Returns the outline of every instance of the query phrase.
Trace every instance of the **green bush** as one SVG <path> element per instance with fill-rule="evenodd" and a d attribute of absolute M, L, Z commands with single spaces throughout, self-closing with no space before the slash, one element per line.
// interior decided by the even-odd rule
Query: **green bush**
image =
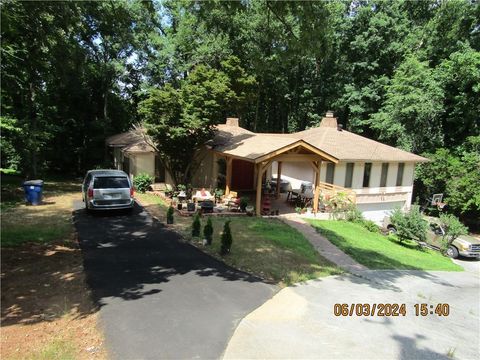
<path fill-rule="evenodd" d="M 223 232 L 221 238 L 221 255 L 226 255 L 230 253 L 231 247 L 233 241 L 230 226 L 230 220 L 229 220 L 225 222 Z"/>
<path fill-rule="evenodd" d="M 134 185 L 135 188 L 138 192 L 143 193 L 149 189 L 154 180 L 155 179 L 151 176 L 145 173 L 142 173 L 135 176 L 134 177 L 133 181 Z"/>
<path fill-rule="evenodd" d="M 205 239 L 206 239 L 207 243 L 207 245 L 211 245 L 212 242 L 213 228 L 211 217 L 208 217 L 207 222 L 207 223 L 204 227 L 204 231 L 203 231 Z"/>
<path fill-rule="evenodd" d="M 424 220 L 422 215 L 419 210 L 418 206 L 414 205 L 409 211 L 404 213 L 398 207 L 393 211 L 390 217 L 391 222 L 395 227 L 397 232 L 396 233 L 400 241 L 408 240 L 409 239 L 419 241 L 425 241 L 427 232 L 428 223 Z"/>
<path fill-rule="evenodd" d="M 362 220 L 361 223 L 361 225 L 369 231 L 369 232 L 376 233 L 380 232 L 380 229 L 373 221 L 369 220 Z"/>
<path fill-rule="evenodd" d="M 174 222 L 174 210 L 173 206 L 170 205 L 167 211 L 166 218 L 167 216 L 167 224 L 173 224 Z"/>
<path fill-rule="evenodd" d="M 192 236 L 194 237 L 198 237 L 200 236 L 201 228 L 200 215 L 197 213 L 196 213 L 193 220 L 192 227 Z"/>
<path fill-rule="evenodd" d="M 354 205 L 356 204 L 353 204 L 349 205 L 345 213 L 345 220 L 352 222 L 362 222 L 364 219 L 362 212 Z"/>
<path fill-rule="evenodd" d="M 468 233 L 468 229 L 463 225 L 457 217 L 451 214 L 440 214 L 440 221 L 441 225 L 445 232 L 442 241 L 442 250 L 445 252 L 453 241 L 459 236 L 463 235 Z"/>
<path fill-rule="evenodd" d="M 245 211 L 246 207 L 248 206 L 249 198 L 247 197 L 241 197 L 240 202 L 240 207 L 241 211 Z"/>

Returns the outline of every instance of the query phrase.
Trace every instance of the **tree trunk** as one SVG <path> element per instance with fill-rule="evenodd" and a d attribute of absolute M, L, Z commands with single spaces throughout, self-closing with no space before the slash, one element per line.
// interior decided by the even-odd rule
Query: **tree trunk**
<path fill-rule="evenodd" d="M 31 176 L 36 179 L 38 172 L 38 166 L 37 162 L 38 158 L 37 149 L 37 140 L 38 118 L 35 103 L 35 97 L 36 95 L 33 83 L 33 80 L 29 84 L 29 102 L 30 128 L 31 134 L 33 141 L 33 143 L 30 149 L 31 165 L 30 164 Z"/>

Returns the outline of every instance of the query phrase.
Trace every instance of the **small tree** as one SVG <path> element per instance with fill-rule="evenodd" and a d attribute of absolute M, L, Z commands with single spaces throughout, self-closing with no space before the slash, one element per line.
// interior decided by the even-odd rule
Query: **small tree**
<path fill-rule="evenodd" d="M 442 249 L 444 253 L 451 244 L 458 236 L 463 235 L 468 233 L 468 229 L 460 222 L 458 218 L 451 214 L 440 214 L 440 221 L 441 225 L 445 232 L 442 239 Z"/>
<path fill-rule="evenodd" d="M 392 213 L 390 217 L 391 222 L 395 227 L 397 231 L 396 233 L 400 241 L 410 239 L 418 241 L 426 241 L 426 236 L 428 224 L 423 218 L 418 206 L 414 205 L 408 212 L 402 212 L 400 208 L 396 208 Z"/>
<path fill-rule="evenodd" d="M 229 220 L 225 222 L 223 232 L 221 238 L 221 255 L 226 255 L 231 252 L 230 251 L 233 240 L 230 228 L 230 222 Z"/>
<path fill-rule="evenodd" d="M 197 214 L 195 214 L 194 219 L 192 225 L 192 236 L 194 237 L 198 237 L 200 236 L 201 228 L 200 216 L 197 212 Z"/>
<path fill-rule="evenodd" d="M 135 189 L 140 192 L 143 193 L 149 189 L 154 180 L 155 179 L 151 176 L 145 173 L 142 173 L 135 176 L 134 177 L 133 181 Z"/>
<path fill-rule="evenodd" d="M 166 218 L 167 216 L 167 224 L 173 224 L 174 222 L 174 210 L 173 206 L 170 205 L 167 211 Z"/>
<path fill-rule="evenodd" d="M 207 245 L 211 245 L 212 242 L 213 228 L 211 217 L 208 217 L 207 222 L 207 223 L 204 227 L 204 231 L 203 231 L 205 239 L 206 239 L 207 243 Z"/>

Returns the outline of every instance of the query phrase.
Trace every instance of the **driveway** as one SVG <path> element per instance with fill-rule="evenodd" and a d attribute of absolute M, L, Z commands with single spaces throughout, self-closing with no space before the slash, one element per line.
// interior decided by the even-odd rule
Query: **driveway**
<path fill-rule="evenodd" d="M 132 215 L 117 213 L 105 213 L 87 216 L 80 202 L 75 204 L 74 218 L 84 259 L 84 266 L 87 276 L 87 280 L 100 311 L 100 319 L 106 338 L 106 345 L 111 357 L 121 359 L 197 358 L 212 359 L 221 357 L 232 334 L 242 318 L 269 299 L 277 289 L 245 273 L 235 270 L 212 258 L 182 240 L 179 236 L 152 219 L 141 207 L 136 206 Z"/>
<path fill-rule="evenodd" d="M 349 275 L 335 276 L 308 282 L 304 284 L 284 289 L 244 319 L 237 328 L 225 353 L 226 359 L 251 358 L 287 359 L 451 359 L 477 359 L 480 351 L 480 261 L 457 261 L 467 269 L 463 272 L 379 271 L 360 271 L 359 276 Z M 336 317 L 333 313 L 334 303 L 377 303 L 406 303 L 406 317 L 363 317 L 358 316 Z M 450 314 L 446 317 L 431 315 L 424 317 L 415 315 L 414 307 L 416 303 L 438 304 L 445 303 L 450 304 Z"/>

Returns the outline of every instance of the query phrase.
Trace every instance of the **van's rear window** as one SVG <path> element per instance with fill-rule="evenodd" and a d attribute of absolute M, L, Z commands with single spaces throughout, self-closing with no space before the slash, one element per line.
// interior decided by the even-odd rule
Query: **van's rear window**
<path fill-rule="evenodd" d="M 97 189 L 114 188 L 129 188 L 129 183 L 127 178 L 125 177 L 95 177 L 93 187 Z"/>

